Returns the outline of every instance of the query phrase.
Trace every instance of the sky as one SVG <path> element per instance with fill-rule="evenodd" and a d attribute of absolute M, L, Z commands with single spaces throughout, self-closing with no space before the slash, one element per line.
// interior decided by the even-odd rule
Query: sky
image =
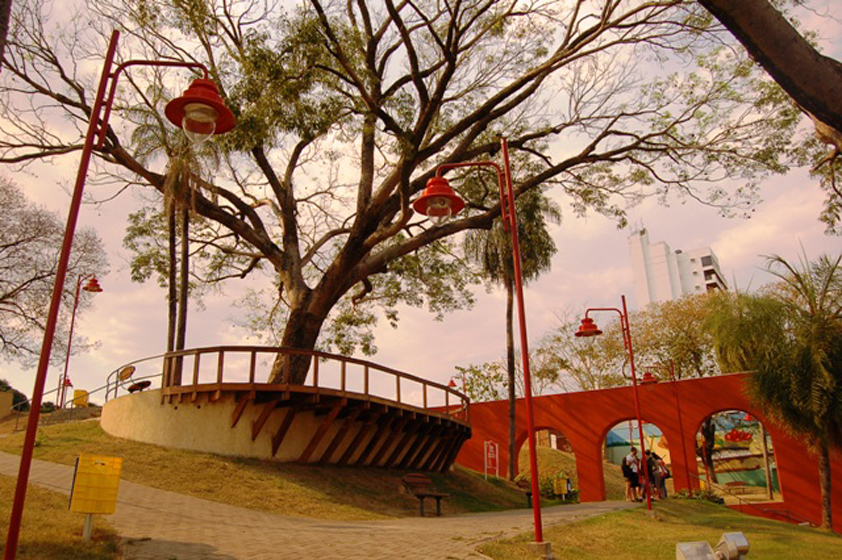
<path fill-rule="evenodd" d="M 719 217 L 715 211 L 695 203 L 674 201 L 665 207 L 650 199 L 628 213 L 632 227 L 646 226 L 652 243 L 664 241 L 674 250 L 711 247 L 717 256 L 727 283 L 742 289 L 754 289 L 772 279 L 762 269 L 763 255 L 778 254 L 791 261 L 799 259 L 803 249 L 810 258 L 841 252 L 842 238 L 823 235 L 824 226 L 818 219 L 824 197 L 816 181 L 803 169 L 763 181 L 760 192 L 763 199 L 750 219 Z M 166 342 L 166 304 L 164 291 L 151 282 L 143 285 L 129 281 L 128 255 L 122 247 L 127 215 L 142 204 L 130 194 L 103 205 L 84 204 L 78 224 L 95 227 L 103 239 L 110 257 L 110 274 L 98 277 L 104 291 L 95 295 L 93 306 L 76 320 L 76 332 L 99 344 L 93 351 L 71 357 L 69 375 L 75 387 L 91 391 L 105 384 L 106 376 L 128 362 L 162 353 Z M 598 215 L 578 219 L 565 209 L 562 223 L 551 230 L 558 249 L 550 270 L 525 288 L 525 303 L 530 346 L 557 323 L 559 313 L 582 314 L 587 307 L 617 307 L 624 293 L 632 309 L 636 308 L 628 239 L 631 229 L 617 230 L 616 223 Z M 451 313 L 439 322 L 424 310 L 404 308 L 397 331 L 383 321 L 376 333 L 377 354 L 367 360 L 445 384 L 456 374 L 455 367 L 501 359 L 505 354 L 505 292 L 479 290 L 473 309 Z M 232 306 L 241 288 L 229 282 L 224 295 L 206 298 L 204 311 L 193 306 L 188 321 L 187 347 L 250 344 L 257 342 L 232 323 L 231 316 L 239 311 Z M 27 174 L 10 175 L 33 201 L 66 216 L 78 154 L 47 164 L 34 165 Z M 828 19 L 818 19 L 809 14 L 804 18 L 805 28 L 820 28 L 820 49 L 827 55 L 842 60 L 842 23 Z M 0 362 L 0 376 L 29 396 L 33 390 L 35 367 L 24 369 L 13 363 Z M 61 371 L 57 366 L 49 369 L 46 390 L 55 389 Z M 96 186 L 89 183 L 87 194 L 97 198 Z"/>

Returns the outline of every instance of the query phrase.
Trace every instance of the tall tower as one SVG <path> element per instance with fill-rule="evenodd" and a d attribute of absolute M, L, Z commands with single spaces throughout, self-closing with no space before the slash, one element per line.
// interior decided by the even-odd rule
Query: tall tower
<path fill-rule="evenodd" d="M 673 300 L 689 294 L 699 294 L 718 289 L 728 290 L 720 269 L 718 260 L 712 250 L 708 247 L 685 252 L 679 249 L 674 251 L 664 242 L 650 244 L 646 228 L 641 228 L 632 232 L 629 238 L 630 249 L 632 260 L 636 299 L 639 307 L 645 307 L 651 303 Z"/>

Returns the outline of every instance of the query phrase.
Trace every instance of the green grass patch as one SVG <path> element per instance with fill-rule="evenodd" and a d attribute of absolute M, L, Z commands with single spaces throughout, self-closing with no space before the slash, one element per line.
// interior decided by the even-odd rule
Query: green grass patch
<path fill-rule="evenodd" d="M 562 473 L 566 476 L 571 478 L 572 484 L 575 489 L 579 488 L 575 457 L 573 453 L 565 452 L 545 447 L 537 446 L 537 459 L 540 478 Z M 606 500 L 625 500 L 625 484 L 620 465 L 603 462 L 605 480 Z M 529 477 L 529 460 L 528 445 L 524 445 L 519 454 L 519 472 Z"/>
<path fill-rule="evenodd" d="M 80 453 L 123 457 L 122 479 L 141 484 L 228 504 L 293 516 L 342 520 L 392 518 L 417 515 L 418 500 L 402 490 L 401 477 L 409 471 L 291 464 L 223 456 L 173 449 L 112 437 L 103 431 L 96 420 L 46 426 L 39 429 L 39 444 L 34 451 L 34 458 L 72 466 Z M 482 475 L 458 467 L 448 474 L 430 474 L 437 488 L 452 495 L 442 502 L 445 514 L 498 510 L 525 507 L 525 497 L 514 485 L 502 480 L 484 480 Z M 0 451 L 19 454 L 23 440 L 23 432 L 0 439 Z"/>
<path fill-rule="evenodd" d="M 41 560 L 49 558 L 55 560 L 111 560 L 117 558 L 119 538 L 103 516 L 95 516 L 91 543 L 84 543 L 83 535 L 84 515 L 71 513 L 68 508 L 68 498 L 63 494 L 30 485 L 27 490 L 25 505 L 18 545 L 17 559 L 22 560 Z M 17 478 L 0 475 L 0 519 L 4 527 L 8 527 Z M 0 550 L 5 549 L 5 538 L 0 546 Z"/>
<path fill-rule="evenodd" d="M 706 541 L 714 546 L 724 532 L 744 532 L 750 544 L 750 558 L 776 558 L 821 559 L 839 557 L 842 546 L 842 537 L 825 531 L 744 515 L 722 506 L 699 501 L 672 499 L 654 504 L 655 518 L 647 517 L 645 507 L 606 514 L 579 522 L 545 528 L 543 537 L 552 544 L 555 557 L 599 559 L 674 559 L 677 542 Z M 481 547 L 479 551 L 496 560 L 514 560 L 531 558 L 527 544 L 535 538 L 530 532 L 515 538 L 493 542 Z"/>

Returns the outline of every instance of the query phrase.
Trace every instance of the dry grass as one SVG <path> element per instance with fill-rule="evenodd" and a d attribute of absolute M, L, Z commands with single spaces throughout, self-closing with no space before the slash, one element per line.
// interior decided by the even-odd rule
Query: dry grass
<path fill-rule="evenodd" d="M 403 492 L 400 479 L 407 471 L 286 464 L 221 456 L 178 450 L 116 438 L 104 433 L 96 420 L 41 427 L 34 458 L 72 466 L 79 453 L 124 457 L 122 476 L 125 480 L 219 502 L 287 515 L 328 519 L 373 519 L 417 515 L 418 500 Z M 485 481 L 481 475 L 457 467 L 453 473 L 431 475 L 438 488 L 452 495 L 442 503 L 447 513 L 499 510 L 525 506 L 525 501 L 521 492 L 505 481 Z M 21 432 L 0 440 L 0 450 L 18 454 L 24 437 Z"/>
<path fill-rule="evenodd" d="M 558 473 L 564 473 L 572 479 L 573 488 L 579 488 L 575 457 L 573 453 L 566 452 L 539 446 L 537 456 L 540 474 L 539 478 Z M 605 478 L 606 500 L 625 500 L 625 484 L 620 466 L 604 461 L 603 466 Z M 529 472 L 528 446 L 524 445 L 521 450 L 518 458 L 520 472 L 525 473 Z"/>
<path fill-rule="evenodd" d="M 33 486 L 27 488 L 26 502 L 19 540 L 17 559 L 22 560 L 110 560 L 118 557 L 118 536 L 101 515 L 94 518 L 94 528 L 91 542 L 86 544 L 82 538 L 84 515 L 70 513 L 68 509 L 68 498 L 63 494 Z M 0 518 L 4 527 L 8 527 L 11 510 L 12 498 L 15 491 L 15 477 L 0 476 Z M 5 539 L 0 549 L 5 547 Z"/>
<path fill-rule="evenodd" d="M 649 518 L 643 508 L 606 514 L 575 523 L 550 527 L 544 531 L 545 540 L 552 543 L 554 555 L 561 558 L 587 558 L 593 560 L 635 560 L 641 558 L 666 560 L 675 558 L 676 542 L 705 541 L 714 546 L 724 532 L 744 532 L 750 544 L 749 558 L 800 559 L 815 559 L 838 558 L 842 545 L 842 538 L 838 535 L 817 529 L 798 526 L 741 514 L 725 507 L 693 500 L 671 500 L 655 504 L 656 518 Z M 481 552 L 497 560 L 515 560 L 531 558 L 527 543 L 534 538 L 529 533 L 513 539 L 490 543 L 480 548 Z"/>

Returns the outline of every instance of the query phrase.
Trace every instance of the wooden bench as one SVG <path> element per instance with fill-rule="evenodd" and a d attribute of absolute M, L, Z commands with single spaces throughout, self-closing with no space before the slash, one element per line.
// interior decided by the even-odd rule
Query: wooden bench
<path fill-rule="evenodd" d="M 424 517 L 424 502 L 425 498 L 432 498 L 436 500 L 436 515 L 441 517 L 441 499 L 450 496 L 449 494 L 440 492 L 433 486 L 433 482 L 428 476 L 418 473 L 411 473 L 406 475 L 402 478 L 402 482 L 407 490 L 420 500 L 420 516 Z"/>
<path fill-rule="evenodd" d="M 532 490 L 531 481 L 526 479 L 520 479 L 515 482 L 518 488 L 525 493 L 527 500 L 527 508 L 532 508 Z"/>
<path fill-rule="evenodd" d="M 749 487 L 745 481 L 731 481 L 724 484 L 726 490 L 734 494 L 744 494 L 749 493 L 754 491 L 753 487 Z"/>

